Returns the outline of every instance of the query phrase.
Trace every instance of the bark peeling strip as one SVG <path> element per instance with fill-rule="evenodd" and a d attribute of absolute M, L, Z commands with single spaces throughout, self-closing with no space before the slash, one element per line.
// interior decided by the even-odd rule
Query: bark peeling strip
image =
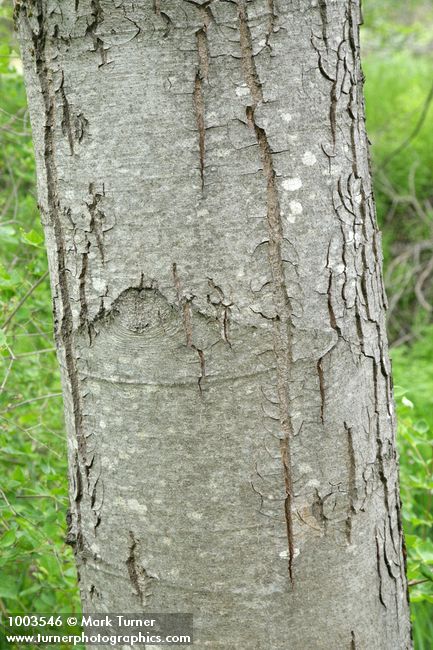
<path fill-rule="evenodd" d="M 238 15 L 241 57 L 241 63 L 245 79 L 253 100 L 253 105 L 246 107 L 247 124 L 255 134 L 260 153 L 267 190 L 267 220 L 269 237 L 268 244 L 268 254 L 277 309 L 277 318 L 273 320 L 274 347 L 277 365 L 277 383 L 280 423 L 283 437 L 280 441 L 280 450 L 282 462 L 286 496 L 284 502 L 284 508 L 287 534 L 289 558 L 288 567 L 290 582 L 294 585 L 293 565 L 295 554 L 293 528 L 292 504 L 293 500 L 293 483 L 291 461 L 290 442 L 294 432 L 290 412 L 289 395 L 290 368 L 292 357 L 292 325 L 291 318 L 292 310 L 285 282 L 282 251 L 281 249 L 283 236 L 279 199 L 272 153 L 265 130 L 255 122 L 255 110 L 259 105 L 264 103 L 263 90 L 255 65 L 252 43 L 245 0 L 238 0 Z"/>

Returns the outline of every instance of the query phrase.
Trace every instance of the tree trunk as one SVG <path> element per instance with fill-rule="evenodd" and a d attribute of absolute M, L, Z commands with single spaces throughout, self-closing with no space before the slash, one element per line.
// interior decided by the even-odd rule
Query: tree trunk
<path fill-rule="evenodd" d="M 20 0 L 17 9 L 37 161 L 39 198 L 49 257 L 58 353 L 62 370 L 69 449 L 71 507 L 69 540 L 75 547 L 83 605 L 85 611 L 193 611 L 197 648 L 397 650 L 411 648 L 395 439 L 395 417 L 385 327 L 385 299 L 381 274 L 381 250 L 370 177 L 359 55 L 359 0 L 158 0 L 143 2 L 128 0 Z"/>

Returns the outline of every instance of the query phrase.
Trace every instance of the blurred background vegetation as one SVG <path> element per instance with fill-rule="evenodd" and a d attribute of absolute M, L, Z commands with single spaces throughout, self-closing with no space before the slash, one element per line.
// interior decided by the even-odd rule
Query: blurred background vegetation
<path fill-rule="evenodd" d="M 71 549 L 64 544 L 67 501 L 66 457 L 59 375 L 53 345 L 51 306 L 46 257 L 35 192 L 34 162 L 28 113 L 19 55 L 13 32 L 11 3 L 0 0 L 0 474 L 0 612 L 71 612 L 79 610 L 75 571 Z M 431 650 L 433 635 L 433 408 L 433 7 L 430 0 L 364 0 L 363 55 L 368 130 L 371 143 L 378 216 L 383 232 L 386 283 L 390 307 L 388 317 L 399 422 L 398 441 L 401 457 L 401 475 L 415 650 Z M 7 647 L 0 634 L 0 648 Z"/>

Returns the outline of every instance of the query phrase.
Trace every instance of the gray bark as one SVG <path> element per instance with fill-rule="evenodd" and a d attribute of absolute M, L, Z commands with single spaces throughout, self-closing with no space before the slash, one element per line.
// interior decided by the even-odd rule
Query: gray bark
<path fill-rule="evenodd" d="M 395 439 L 395 417 L 385 327 L 385 297 L 382 283 L 380 236 L 376 224 L 365 129 L 358 33 L 360 14 L 359 0 L 160 0 L 141 2 L 126 0 L 26 1 L 18 2 L 17 11 L 36 151 L 39 198 L 49 257 L 58 352 L 62 370 L 69 449 L 71 506 L 69 540 L 75 547 L 83 605 L 87 611 L 193 611 L 197 648 L 397 650 L 411 648 Z"/>

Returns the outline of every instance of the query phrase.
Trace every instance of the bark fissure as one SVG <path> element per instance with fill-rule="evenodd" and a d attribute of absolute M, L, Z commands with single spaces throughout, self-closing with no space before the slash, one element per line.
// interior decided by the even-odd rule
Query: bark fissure
<path fill-rule="evenodd" d="M 82 263 L 79 278 L 80 311 L 80 326 L 84 328 L 87 326 L 88 316 L 88 305 L 86 297 L 86 281 L 88 269 L 88 258 L 90 246 L 90 242 L 87 242 L 86 249 L 82 254 Z"/>
<path fill-rule="evenodd" d="M 70 108 L 68 100 L 65 92 L 64 85 L 64 76 L 62 73 L 62 79 L 61 83 L 60 90 L 62 101 L 63 114 L 62 125 L 62 131 L 67 137 L 71 155 L 75 154 L 74 153 L 74 137 L 72 129 Z"/>
<path fill-rule="evenodd" d="M 143 608 L 148 604 L 148 600 L 152 594 L 152 584 L 157 578 L 149 573 L 141 564 L 138 554 L 138 541 L 132 531 L 129 531 L 129 535 L 128 556 L 126 562 L 127 569 L 130 582 L 139 600 L 141 607 Z"/>
<path fill-rule="evenodd" d="M 383 592 L 383 582 L 381 566 L 381 558 L 380 543 L 378 533 L 376 529 L 375 537 L 376 551 L 377 565 L 377 569 L 379 584 L 379 598 L 381 603 L 386 610 L 387 606 L 384 599 Z"/>
<path fill-rule="evenodd" d="M 198 68 L 195 79 L 193 96 L 193 100 L 196 118 L 197 127 L 199 138 L 199 163 L 201 182 L 201 188 L 203 193 L 205 180 L 205 160 L 206 138 L 204 85 L 208 82 L 209 68 L 209 49 L 207 32 L 210 21 L 209 13 L 205 8 L 201 8 L 200 13 L 203 17 L 203 25 L 196 33 L 196 43 L 198 58 Z"/>
<path fill-rule="evenodd" d="M 322 424 L 324 424 L 324 417 L 326 396 L 325 391 L 325 382 L 323 366 L 323 361 L 324 357 L 321 357 L 316 364 L 319 383 L 320 399 L 321 397 L 320 408 L 320 419 Z"/>
<path fill-rule="evenodd" d="M 105 262 L 105 250 L 103 237 L 104 233 L 103 224 L 105 218 L 105 214 L 100 207 L 100 203 L 103 197 L 104 191 L 101 193 L 96 192 L 93 182 L 89 184 L 89 193 L 92 198 L 91 200 L 87 205 L 90 216 L 90 232 L 95 236 L 97 247 L 98 248 L 102 264 Z"/>
<path fill-rule="evenodd" d="M 267 29 L 265 38 L 267 47 L 272 51 L 272 47 L 270 41 L 270 40 L 275 28 L 277 17 L 275 10 L 274 0 L 267 0 L 268 9 L 269 15 Z"/>
<path fill-rule="evenodd" d="M 292 309 L 288 295 L 286 284 L 282 251 L 283 233 L 280 204 L 272 151 L 269 144 L 266 132 L 255 122 L 255 109 L 264 102 L 263 89 L 256 69 L 245 1 L 239 1 L 238 8 L 241 62 L 245 79 L 253 100 L 253 105 L 246 108 L 247 124 L 254 133 L 257 141 L 266 182 L 268 239 L 268 257 L 271 270 L 277 316 L 273 321 L 274 350 L 277 366 L 277 388 L 279 404 L 280 423 L 283 437 L 280 441 L 280 449 L 285 487 L 284 511 L 286 524 L 289 556 L 288 567 L 290 582 L 294 584 L 293 564 L 295 551 L 294 542 L 292 506 L 293 502 L 293 483 L 290 446 L 293 430 L 290 408 L 289 390 L 292 354 L 292 324 L 291 319 Z"/>
<path fill-rule="evenodd" d="M 195 111 L 199 142 L 199 164 L 202 192 L 204 189 L 204 179 L 205 157 L 205 112 L 203 90 L 203 80 L 199 71 L 198 71 L 195 78 L 193 98 Z"/>
<path fill-rule="evenodd" d="M 230 322 L 230 310 L 233 304 L 231 301 L 226 298 L 221 288 L 215 284 L 210 277 L 208 281 L 210 288 L 219 296 L 215 299 L 208 293 L 207 299 L 209 303 L 213 305 L 215 309 L 220 308 L 220 312 L 218 315 L 218 319 L 221 324 L 221 335 L 223 340 L 231 347 L 231 344 L 229 336 Z"/>
<path fill-rule="evenodd" d="M 172 269 L 173 278 L 178 300 L 179 307 L 181 311 L 182 319 L 186 340 L 186 345 L 197 353 L 200 369 L 200 374 L 198 380 L 198 387 L 201 396 L 203 392 L 203 383 L 206 377 L 206 363 L 204 351 L 196 346 L 193 341 L 192 312 L 192 308 L 191 304 L 194 296 L 186 296 L 182 294 L 182 289 L 180 279 L 177 268 L 177 264 L 173 262 Z"/>
<path fill-rule="evenodd" d="M 144 596 L 140 582 L 139 583 L 136 553 L 137 542 L 134 535 L 132 531 L 129 531 L 129 541 L 128 556 L 126 562 L 126 564 L 130 581 L 140 601 L 141 606 L 145 605 L 144 604 Z"/>
<path fill-rule="evenodd" d="M 345 421 L 344 425 L 347 437 L 349 465 L 348 486 L 348 512 L 346 520 L 346 535 L 348 544 L 351 544 L 352 540 L 352 515 L 356 514 L 355 502 L 357 489 L 356 484 L 356 469 L 357 465 L 354 445 L 352 428 L 348 426 Z"/>
<path fill-rule="evenodd" d="M 107 53 L 104 46 L 103 40 L 97 35 L 97 31 L 104 18 L 104 12 L 100 2 L 100 0 L 91 0 L 90 7 L 91 5 L 91 14 L 92 18 L 90 23 L 87 28 L 86 33 L 92 38 L 94 51 L 99 53 L 101 60 L 101 62 L 98 67 L 101 67 L 107 63 Z"/>
<path fill-rule="evenodd" d="M 318 4 L 319 8 L 321 23 L 322 32 L 322 36 L 326 49 L 328 49 L 328 38 L 327 34 L 328 30 L 328 17 L 327 4 L 327 0 L 318 0 Z"/>

